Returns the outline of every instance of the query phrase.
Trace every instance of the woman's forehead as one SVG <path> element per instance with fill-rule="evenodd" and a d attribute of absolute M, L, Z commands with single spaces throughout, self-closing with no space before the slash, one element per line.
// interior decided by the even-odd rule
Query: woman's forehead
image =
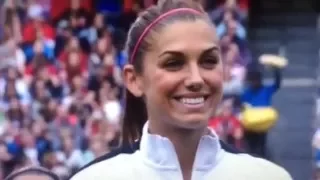
<path fill-rule="evenodd" d="M 161 31 L 155 35 L 155 40 L 153 44 L 156 49 L 160 54 L 163 52 L 167 51 L 190 52 L 197 52 L 206 50 L 213 47 L 218 46 L 218 38 L 216 34 L 215 28 L 207 22 L 203 20 L 198 20 L 194 21 L 178 21 L 168 25 L 161 29 Z"/>

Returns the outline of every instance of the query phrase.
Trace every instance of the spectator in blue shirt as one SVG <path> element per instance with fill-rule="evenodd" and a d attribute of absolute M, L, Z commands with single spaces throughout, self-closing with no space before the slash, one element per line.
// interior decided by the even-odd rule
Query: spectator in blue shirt
<path fill-rule="evenodd" d="M 34 44 L 26 46 L 24 50 L 25 56 L 26 54 L 27 62 L 28 63 L 30 63 L 33 59 L 35 56 L 40 55 L 44 56 L 47 60 L 51 62 L 54 61 L 54 49 L 55 48 L 51 47 L 44 42 L 40 41 L 42 40 L 37 40 Z"/>
<path fill-rule="evenodd" d="M 241 97 L 242 103 L 247 103 L 254 107 L 268 107 L 272 105 L 272 98 L 274 94 L 281 86 L 281 82 L 282 78 L 281 74 L 280 69 L 274 67 L 274 82 L 271 84 L 264 84 L 262 78 L 262 73 L 259 71 L 249 71 L 247 75 L 248 87 L 244 91 Z M 259 133 L 254 132 L 246 131 L 245 136 L 251 153 L 259 155 L 268 159 L 266 150 L 267 134 L 263 132 Z"/>
<path fill-rule="evenodd" d="M 262 79 L 262 73 L 258 71 L 249 71 L 247 75 L 248 86 L 244 91 L 241 98 L 243 103 L 245 103 L 249 104 L 254 107 L 264 107 L 271 106 L 271 104 L 272 98 L 275 92 L 280 88 L 281 84 L 282 77 L 279 69 L 278 68 L 274 68 L 274 82 L 271 84 L 263 84 Z"/>
<path fill-rule="evenodd" d="M 218 24 L 217 29 L 217 33 L 220 38 L 227 33 L 228 29 L 232 29 L 237 37 L 241 39 L 246 39 L 246 31 L 244 26 L 239 22 L 235 20 L 235 16 L 234 18 L 232 12 L 228 11 L 227 11 L 224 16 L 224 18 L 222 22 Z"/>

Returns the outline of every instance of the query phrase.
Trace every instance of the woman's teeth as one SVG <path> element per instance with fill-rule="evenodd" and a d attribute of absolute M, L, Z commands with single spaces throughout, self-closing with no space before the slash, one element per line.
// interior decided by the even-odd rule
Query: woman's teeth
<path fill-rule="evenodd" d="M 203 97 L 199 97 L 197 98 L 181 98 L 180 101 L 181 102 L 184 104 L 194 105 L 204 103 L 205 98 Z"/>

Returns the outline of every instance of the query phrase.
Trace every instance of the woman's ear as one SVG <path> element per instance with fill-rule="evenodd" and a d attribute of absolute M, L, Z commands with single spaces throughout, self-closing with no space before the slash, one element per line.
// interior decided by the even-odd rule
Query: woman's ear
<path fill-rule="evenodd" d="M 125 66 L 123 72 L 123 77 L 124 83 L 126 87 L 134 96 L 139 97 L 143 96 L 142 78 L 139 75 L 135 70 L 133 66 L 134 65 L 128 64 L 126 65 Z"/>

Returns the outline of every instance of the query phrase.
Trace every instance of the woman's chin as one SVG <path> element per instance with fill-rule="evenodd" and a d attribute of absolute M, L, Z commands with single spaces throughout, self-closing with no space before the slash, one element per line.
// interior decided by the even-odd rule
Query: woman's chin
<path fill-rule="evenodd" d="M 208 117 L 204 115 L 191 114 L 187 115 L 184 115 L 178 118 L 174 118 L 180 120 L 177 120 L 177 125 L 181 127 L 181 128 L 192 129 L 200 129 L 207 126 L 209 117 Z"/>

